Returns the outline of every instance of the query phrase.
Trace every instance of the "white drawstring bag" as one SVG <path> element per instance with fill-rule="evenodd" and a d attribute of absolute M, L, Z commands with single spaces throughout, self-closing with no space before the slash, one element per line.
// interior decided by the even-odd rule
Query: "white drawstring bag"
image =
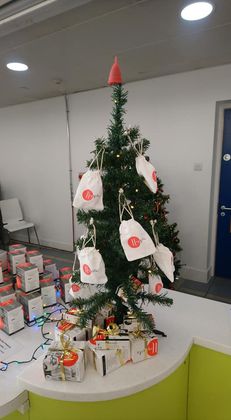
<path fill-rule="evenodd" d="M 149 162 L 148 162 L 143 154 L 143 143 L 142 139 L 137 143 L 138 147 L 138 149 L 132 141 L 129 135 L 129 131 L 126 131 L 127 136 L 131 144 L 137 155 L 136 160 L 136 169 L 138 174 L 144 178 L 144 181 L 146 185 L 150 190 L 152 192 L 155 194 L 158 190 L 157 179 L 156 171 L 153 165 Z"/>
<path fill-rule="evenodd" d="M 163 288 L 163 284 L 160 276 L 158 275 L 149 274 L 149 293 L 154 294 L 159 294 Z"/>
<path fill-rule="evenodd" d="M 154 230 L 154 222 L 152 221 L 151 220 L 152 224 L 153 234 L 156 246 L 156 249 L 153 255 L 154 260 L 157 265 L 160 269 L 171 282 L 174 282 L 174 271 L 175 271 L 173 255 L 171 251 L 169 249 L 159 242 L 159 238 L 157 233 Z"/>
<path fill-rule="evenodd" d="M 157 185 L 157 178 L 156 171 L 152 164 L 146 160 L 144 156 L 140 154 L 136 157 L 136 169 L 138 174 L 144 178 L 144 181 L 147 186 L 154 194 L 156 193 L 158 188 Z"/>
<path fill-rule="evenodd" d="M 151 238 L 148 234 L 138 222 L 134 220 L 132 212 L 130 207 L 124 195 L 122 205 L 122 198 L 123 190 L 121 189 L 119 193 L 119 204 L 120 220 L 121 222 L 119 230 L 120 234 L 120 241 L 128 261 L 132 261 L 146 257 L 154 253 L 155 251 L 155 246 Z M 121 220 L 125 209 L 132 218 L 128 220 Z"/>
<path fill-rule="evenodd" d="M 101 176 L 103 159 L 104 149 L 101 150 L 92 161 L 90 166 L 86 173 L 84 173 L 77 188 L 73 203 L 73 206 L 78 209 L 91 210 L 104 210 L 103 199 L 103 188 Z M 96 159 L 97 163 L 97 170 L 90 170 L 91 166 Z M 98 157 L 101 152 L 101 162 L 99 166 Z"/>
<path fill-rule="evenodd" d="M 93 228 L 93 233 L 90 238 L 86 242 L 86 239 L 84 240 L 82 250 L 77 250 L 80 267 L 80 279 L 82 283 L 97 284 L 105 284 L 108 280 L 105 271 L 105 265 L 102 257 L 99 251 L 95 248 L 96 244 L 96 232 L 95 227 L 91 219 L 91 225 Z M 85 246 L 91 241 L 93 242 L 93 247 Z M 88 231 L 86 236 L 88 236 Z"/>

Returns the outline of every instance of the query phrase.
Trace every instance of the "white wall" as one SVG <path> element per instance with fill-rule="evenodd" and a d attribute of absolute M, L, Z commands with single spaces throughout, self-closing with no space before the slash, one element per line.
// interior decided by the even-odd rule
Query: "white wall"
<path fill-rule="evenodd" d="M 183 248 L 182 261 L 186 265 L 182 271 L 182 275 L 191 279 L 206 282 L 209 275 L 211 262 L 207 263 L 209 222 L 211 181 L 215 115 L 216 101 L 231 99 L 231 65 L 217 67 L 131 83 L 125 87 L 129 90 L 127 109 L 127 123 L 134 125 L 140 124 L 142 135 L 150 139 L 151 143 L 149 155 L 165 185 L 165 191 L 170 194 L 169 217 L 170 222 L 176 221 L 179 226 L 181 243 Z M 89 153 L 93 148 L 93 140 L 98 136 L 105 135 L 111 109 L 110 98 L 111 88 L 103 89 L 70 95 L 71 123 L 71 129 L 74 185 L 77 185 L 76 179 L 79 171 L 84 169 L 84 161 L 89 158 Z M 201 172 L 194 171 L 194 163 L 201 163 L 204 168 Z"/>
<path fill-rule="evenodd" d="M 142 135 L 152 140 L 149 155 L 165 185 L 165 191 L 171 195 L 169 220 L 178 222 L 183 250 L 182 261 L 186 265 L 182 271 L 184 277 L 201 281 L 207 281 L 211 263 L 208 257 L 209 218 L 215 114 L 216 101 L 231 100 L 231 65 L 224 66 L 131 83 L 126 86 L 129 91 L 127 110 L 127 124 L 140 124 Z M 0 180 L 5 198 L 16 196 L 21 200 L 26 217 L 36 222 L 39 227 L 39 233 L 42 243 L 64 249 L 70 249 L 72 245 L 71 208 L 69 189 L 68 146 L 64 98 L 62 97 L 0 109 Z M 110 87 L 97 90 L 69 95 L 71 141 L 74 190 L 78 182 L 78 173 L 85 169 L 85 162 L 90 156 L 90 151 L 94 149 L 93 141 L 99 136 L 106 135 L 111 110 Z M 193 171 L 194 163 L 201 163 L 204 168 L 201 172 Z M 75 235 L 80 235 L 82 231 L 78 226 Z"/>
<path fill-rule="evenodd" d="M 18 197 L 22 206 L 25 219 L 33 221 L 37 225 L 39 237 L 42 244 L 63 249 L 72 249 L 72 230 L 68 164 L 68 145 L 64 97 L 60 97 L 11 107 L 0 110 L 0 182 L 4 199 Z"/>

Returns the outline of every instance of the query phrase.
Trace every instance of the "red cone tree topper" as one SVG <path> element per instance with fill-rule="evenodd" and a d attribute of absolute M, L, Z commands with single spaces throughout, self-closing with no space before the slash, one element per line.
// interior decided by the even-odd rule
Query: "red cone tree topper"
<path fill-rule="evenodd" d="M 120 68 L 119 66 L 117 57 L 115 57 L 114 62 L 112 66 L 109 74 L 108 83 L 109 85 L 122 84 L 122 78 Z"/>

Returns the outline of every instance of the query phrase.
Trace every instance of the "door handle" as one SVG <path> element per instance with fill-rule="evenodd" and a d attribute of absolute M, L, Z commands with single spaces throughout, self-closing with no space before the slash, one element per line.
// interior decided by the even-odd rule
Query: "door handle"
<path fill-rule="evenodd" d="M 224 205 L 222 205 L 221 208 L 221 210 L 226 211 L 231 211 L 231 208 L 229 208 Z"/>

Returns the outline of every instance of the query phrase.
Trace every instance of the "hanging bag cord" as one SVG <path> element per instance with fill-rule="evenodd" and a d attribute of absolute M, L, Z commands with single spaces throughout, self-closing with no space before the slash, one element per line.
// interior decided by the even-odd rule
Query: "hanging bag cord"
<path fill-rule="evenodd" d="M 138 148 L 138 150 L 136 147 L 132 141 L 132 140 L 129 134 L 129 130 L 128 130 L 124 133 L 126 133 L 127 137 L 128 138 L 131 145 L 137 155 L 138 156 L 143 155 L 143 139 L 139 137 Z"/>
<path fill-rule="evenodd" d="M 119 205 L 119 210 L 120 222 L 122 222 L 123 218 L 124 211 L 128 211 L 127 212 L 131 217 L 133 220 L 133 214 L 130 206 L 124 194 L 124 192 L 122 188 L 119 191 L 119 199 L 118 197 Z"/>
<path fill-rule="evenodd" d="M 101 174 L 102 171 L 104 155 L 105 151 L 105 147 L 102 147 L 92 160 L 90 165 L 89 168 L 90 170 L 92 166 L 95 161 L 96 161 L 97 165 L 97 170 L 99 170 Z M 100 163 L 99 161 L 99 157 L 101 153 Z"/>
<path fill-rule="evenodd" d="M 86 232 L 84 236 L 83 244 L 82 245 L 82 249 L 86 247 L 86 245 L 92 241 L 94 248 L 96 247 L 96 229 L 95 227 L 93 218 L 91 218 L 90 223 L 90 225 Z M 72 269 L 73 272 L 75 270 L 76 262 L 77 258 L 78 248 L 76 247 L 75 255 L 73 264 Z M 90 226 L 93 230 L 92 235 L 87 239 L 88 236 L 90 231 Z"/>
<path fill-rule="evenodd" d="M 150 220 L 151 228 L 152 228 L 152 232 L 154 240 L 155 245 L 156 247 L 160 244 L 159 239 L 158 233 L 155 230 L 155 226 L 157 222 L 157 220 Z"/>

